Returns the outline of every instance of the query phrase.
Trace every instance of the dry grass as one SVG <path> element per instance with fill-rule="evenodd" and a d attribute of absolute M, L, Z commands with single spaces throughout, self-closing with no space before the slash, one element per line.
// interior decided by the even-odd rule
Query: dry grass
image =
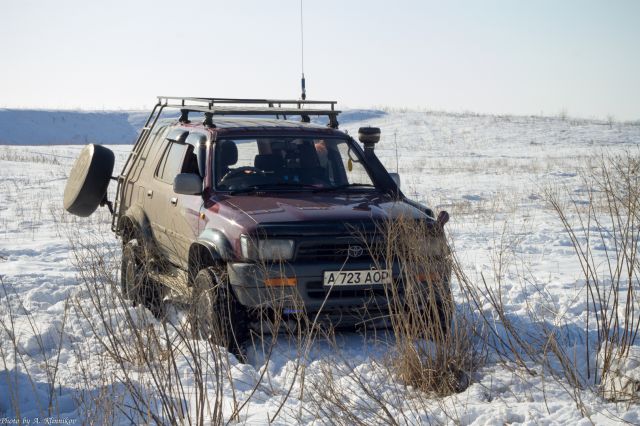
<path fill-rule="evenodd" d="M 534 274 L 526 258 L 519 251 L 520 239 L 527 234 L 526 230 L 513 230 L 514 224 L 503 218 L 494 227 L 494 239 L 490 246 L 491 272 L 484 271 L 476 278 L 472 278 L 458 259 L 454 259 L 454 272 L 469 303 L 479 315 L 491 351 L 525 380 L 542 376 L 545 382 L 552 382 L 564 388 L 573 399 L 577 409 L 588 419 L 595 413 L 583 401 L 584 390 L 594 390 L 611 401 L 638 402 L 638 382 L 620 368 L 627 362 L 636 363 L 638 355 L 634 348 L 637 333 L 640 328 L 639 301 L 637 294 L 639 279 L 638 244 L 640 240 L 639 160 L 637 154 L 604 157 L 587 162 L 579 173 L 583 189 L 552 188 L 546 190 L 544 196 L 562 224 L 582 272 L 582 277 L 576 284 L 573 298 L 562 306 L 544 289 L 547 284 Z M 509 296 L 511 290 L 527 298 L 525 313 L 516 316 L 511 312 Z M 585 306 L 586 314 L 584 329 L 569 318 L 567 313 L 574 305 Z M 620 421 L 613 413 L 605 413 L 608 417 Z"/>
<path fill-rule="evenodd" d="M 638 252 L 640 240 L 640 156 L 630 154 L 601 159 L 600 163 L 583 171 L 582 176 L 585 190 L 581 199 L 571 198 L 567 201 L 560 198 L 557 191 L 547 191 L 548 199 L 561 221 L 569 237 L 580 265 L 586 290 L 585 295 L 588 313 L 585 326 L 588 331 L 595 326 L 597 333 L 595 341 L 587 341 L 587 347 L 595 347 L 598 354 L 596 366 L 589 365 L 583 374 L 602 390 L 607 398 L 614 400 L 638 400 L 640 383 L 630 377 L 623 378 L 616 367 L 629 356 L 640 327 L 640 300 L 636 294 L 640 285 L 640 256 Z M 595 255 L 599 252 L 604 252 L 605 262 L 601 262 Z"/>
<path fill-rule="evenodd" d="M 443 230 L 439 224 L 431 225 L 404 217 L 386 221 L 381 231 L 386 238 L 382 246 L 370 247 L 378 264 L 386 269 L 398 270 L 401 279 L 385 287 L 386 298 L 390 306 L 390 321 L 395 340 L 395 346 L 392 351 L 394 368 L 404 383 L 434 396 L 446 396 L 465 389 L 469 382 L 471 373 L 476 369 L 479 362 L 472 338 L 473 328 L 467 322 L 468 318 L 457 313 L 451 292 L 451 277 L 452 255 Z"/>

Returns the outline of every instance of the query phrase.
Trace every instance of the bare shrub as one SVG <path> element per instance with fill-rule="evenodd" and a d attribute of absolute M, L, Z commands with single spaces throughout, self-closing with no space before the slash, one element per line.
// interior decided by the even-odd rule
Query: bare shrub
<path fill-rule="evenodd" d="M 634 344 L 640 324 L 637 290 L 639 283 L 638 244 L 640 240 L 639 212 L 640 162 L 637 154 L 614 157 L 603 157 L 597 162 L 588 164 L 581 170 L 582 190 L 573 192 L 552 188 L 545 190 L 546 198 L 562 223 L 570 245 L 575 251 L 582 273 L 572 303 L 584 305 L 586 312 L 584 329 L 567 320 L 566 311 L 570 306 L 560 307 L 544 289 L 544 285 L 529 273 L 528 267 L 517 253 L 520 233 L 511 231 L 509 223 L 504 222 L 492 245 L 492 274 L 481 273 L 477 281 L 471 278 L 458 260 L 454 258 L 454 273 L 470 302 L 482 320 L 489 347 L 506 365 L 514 365 L 527 376 L 546 376 L 565 389 L 583 415 L 588 417 L 593 413 L 582 403 L 582 390 L 596 388 L 609 400 L 637 401 L 637 381 L 624 370 L 638 361 L 638 352 Z M 525 315 L 512 315 L 505 299 L 505 288 L 520 286 L 518 293 L 527 296 Z"/>
<path fill-rule="evenodd" d="M 625 373 L 617 368 L 630 354 L 630 350 L 634 345 L 640 325 L 640 306 L 637 291 L 640 284 L 640 257 L 638 253 L 640 238 L 640 155 L 628 153 L 620 156 L 603 157 L 598 164 L 581 172 L 585 192 L 581 198 L 571 197 L 567 204 L 559 197 L 558 192 L 548 191 L 547 196 L 562 223 L 574 249 L 582 271 L 587 309 L 586 330 L 595 325 L 597 332 L 595 341 L 587 340 L 587 349 L 595 347 L 598 355 L 596 364 L 583 373 L 595 385 L 606 384 L 608 388 L 601 388 L 610 399 L 638 399 L 637 384 L 625 390 L 616 388 L 611 378 Z M 635 380 L 627 377 L 627 382 Z"/>
<path fill-rule="evenodd" d="M 101 356 L 93 352 L 84 353 L 81 343 L 77 350 L 82 358 L 92 357 L 107 367 L 108 375 L 91 369 L 86 363 L 81 363 L 84 383 L 104 390 L 96 395 L 79 398 L 85 412 L 105 412 L 120 420 L 125 419 L 134 423 L 219 424 L 240 420 L 261 388 L 266 387 L 269 380 L 269 369 L 264 367 L 253 383 L 244 383 L 242 392 L 237 389 L 239 382 L 236 376 L 245 370 L 236 357 L 244 360 L 244 353 L 234 354 L 226 349 L 238 336 L 228 336 L 224 321 L 228 316 L 218 316 L 221 312 L 196 309 L 201 302 L 216 304 L 214 293 L 226 278 L 224 269 L 204 263 L 196 266 L 197 270 L 210 270 L 217 275 L 208 288 L 194 288 L 190 296 L 182 302 L 165 299 L 168 304 L 161 316 L 154 318 L 148 304 L 135 302 L 132 294 L 122 294 L 118 280 L 120 254 L 110 245 L 103 244 L 100 238 L 75 235 L 71 238 L 82 290 L 73 303 L 76 314 L 86 322 L 89 329 L 87 338 L 99 342 Z M 300 398 L 296 390 L 304 380 L 304 364 L 315 335 L 313 328 L 303 315 L 284 317 L 285 307 L 300 312 L 297 298 L 283 297 L 282 289 L 274 288 L 268 300 L 252 314 L 259 324 L 246 343 L 254 345 L 254 350 L 264 354 L 261 362 L 268 365 L 279 335 L 293 341 L 298 350 L 294 374 L 275 412 L 270 413 L 270 422 L 288 414 L 282 410 L 290 397 Z M 149 281 L 154 279 L 150 258 L 145 258 L 143 273 Z M 279 265 L 275 263 L 261 265 L 265 270 Z M 115 401 L 107 395 L 120 394 Z"/>
<path fill-rule="evenodd" d="M 398 274 L 401 278 L 384 287 L 389 308 L 391 328 L 395 337 L 392 359 L 395 369 L 404 383 L 435 396 L 445 396 L 465 389 L 469 382 L 471 372 L 475 370 L 479 362 L 477 349 L 473 343 L 473 325 L 469 322 L 470 318 L 457 314 L 451 291 L 452 256 L 443 228 L 439 223 L 430 224 L 404 217 L 386 221 L 382 227 L 383 242 L 369 246 L 377 265 Z"/>
<path fill-rule="evenodd" d="M 75 300 L 74 307 L 78 315 L 86 321 L 90 330 L 90 338 L 97 340 L 112 370 L 109 378 L 88 373 L 87 382 L 105 382 L 108 388 L 125 390 L 125 396 L 114 408 L 118 415 L 134 423 L 183 424 L 221 423 L 223 418 L 221 393 L 234 362 L 228 352 L 206 340 L 193 339 L 189 323 L 179 318 L 173 321 L 155 319 L 142 302 L 133 308 L 131 300 L 121 293 L 117 275 L 119 257 L 109 249 L 86 238 L 73 241 L 73 251 L 81 280 L 82 292 Z"/>

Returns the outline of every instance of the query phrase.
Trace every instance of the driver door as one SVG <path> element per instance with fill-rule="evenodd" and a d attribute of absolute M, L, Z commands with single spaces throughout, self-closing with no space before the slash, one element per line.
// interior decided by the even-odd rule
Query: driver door
<path fill-rule="evenodd" d="M 185 269 L 188 265 L 188 252 L 191 245 L 197 238 L 199 230 L 199 214 L 203 201 L 201 195 L 184 195 L 176 194 L 173 189 L 173 181 L 178 173 L 198 173 L 198 163 L 193 145 L 176 141 L 170 141 L 156 169 L 152 200 L 150 202 L 153 211 L 152 215 L 157 231 L 156 238 L 158 248 L 165 258 L 175 265 Z"/>

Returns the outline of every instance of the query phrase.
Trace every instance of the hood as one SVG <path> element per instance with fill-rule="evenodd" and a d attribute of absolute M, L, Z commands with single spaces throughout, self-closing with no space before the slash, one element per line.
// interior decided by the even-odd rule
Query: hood
<path fill-rule="evenodd" d="M 401 200 L 394 200 L 388 196 L 378 193 L 320 193 L 300 192 L 282 193 L 266 193 L 218 197 L 214 202 L 215 210 L 224 211 L 235 216 L 235 221 L 248 232 L 263 227 L 273 227 L 273 225 L 287 225 L 294 226 L 302 232 L 300 225 L 307 225 L 317 230 L 331 224 L 375 223 L 394 217 L 403 217 L 419 219 L 427 217 L 422 211 Z"/>

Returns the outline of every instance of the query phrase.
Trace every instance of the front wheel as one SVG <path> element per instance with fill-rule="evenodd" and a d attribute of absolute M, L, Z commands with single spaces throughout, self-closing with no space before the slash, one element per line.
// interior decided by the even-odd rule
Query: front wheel
<path fill-rule="evenodd" d="M 191 311 L 191 324 L 196 338 L 208 339 L 213 343 L 225 347 L 239 359 L 243 359 L 242 346 L 249 334 L 247 314 L 246 310 L 236 299 L 230 289 L 223 270 L 219 268 L 207 267 L 199 271 L 194 280 L 193 295 L 193 301 Z"/>

